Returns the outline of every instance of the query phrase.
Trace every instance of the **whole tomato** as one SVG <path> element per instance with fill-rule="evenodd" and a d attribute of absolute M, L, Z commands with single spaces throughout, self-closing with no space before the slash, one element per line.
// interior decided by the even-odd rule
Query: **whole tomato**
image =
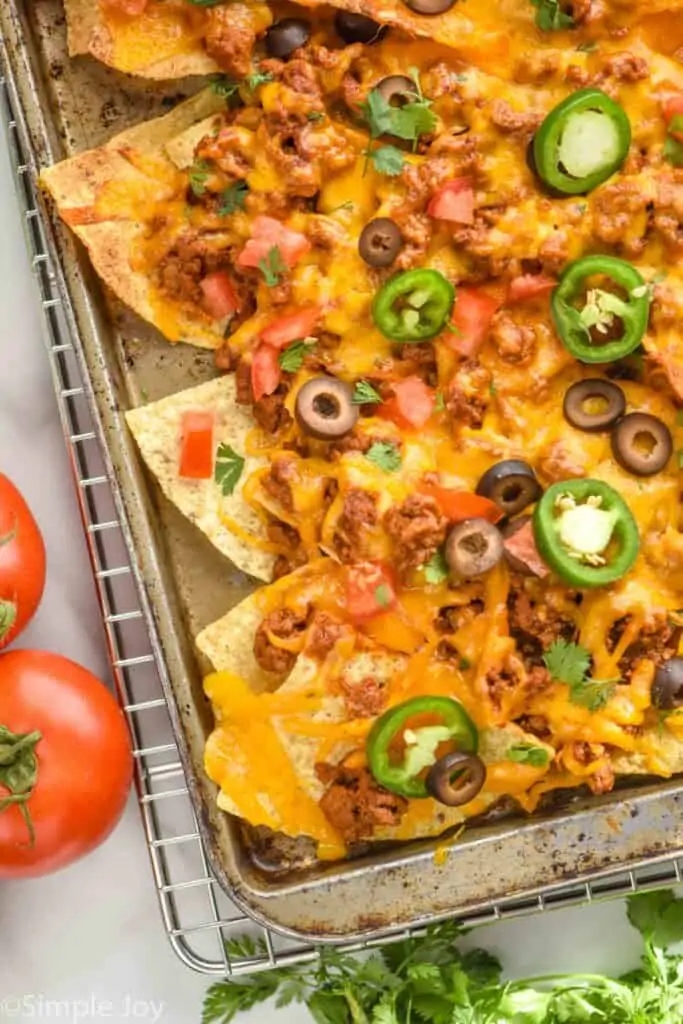
<path fill-rule="evenodd" d="M 62 656 L 40 651 L 18 650 L 0 655 L 0 878 L 16 878 L 47 874 L 65 866 L 94 849 L 107 837 L 123 812 L 132 777 L 132 758 L 129 734 L 122 711 L 105 685 L 88 671 Z"/>
<path fill-rule="evenodd" d="M 41 600 L 45 583 L 45 549 L 42 537 L 33 515 L 20 493 L 7 477 L 0 473 L 0 650 L 12 642 L 25 627 L 33 616 Z"/>

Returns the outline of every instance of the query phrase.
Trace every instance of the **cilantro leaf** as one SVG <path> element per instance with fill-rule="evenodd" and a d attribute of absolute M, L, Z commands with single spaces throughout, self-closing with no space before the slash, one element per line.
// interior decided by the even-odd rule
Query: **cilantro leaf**
<path fill-rule="evenodd" d="M 244 181 L 237 181 L 224 190 L 220 195 L 220 205 L 218 211 L 219 216 L 227 216 L 239 209 L 244 209 L 246 197 L 249 191 L 249 185 Z"/>
<path fill-rule="evenodd" d="M 517 763 L 528 764 L 533 767 L 545 767 L 549 761 L 549 753 L 545 748 L 528 743 L 520 742 L 509 747 L 506 756 L 507 760 Z"/>
<path fill-rule="evenodd" d="M 263 72 L 258 70 L 245 77 L 244 82 L 248 89 L 253 92 L 260 86 L 274 80 L 274 76 L 269 72 Z"/>
<path fill-rule="evenodd" d="M 375 597 L 377 604 L 383 608 L 388 608 L 392 600 L 392 591 L 386 583 L 382 583 L 375 588 Z"/>
<path fill-rule="evenodd" d="M 282 976 L 277 970 L 270 973 L 257 974 L 248 979 L 242 979 L 229 982 L 225 981 L 216 983 L 209 988 L 204 999 L 201 1020 L 202 1024 L 228 1024 L 239 1014 L 271 998 L 277 990 Z"/>
<path fill-rule="evenodd" d="M 556 640 L 549 648 L 543 657 L 545 665 L 553 679 L 571 686 L 576 686 L 583 682 L 590 666 L 591 658 L 590 651 L 578 644 L 563 640 Z"/>
<path fill-rule="evenodd" d="M 229 496 L 233 493 L 245 466 L 245 458 L 241 456 L 228 444 L 222 443 L 217 448 L 214 476 L 215 481 L 221 489 L 223 496 Z"/>
<path fill-rule="evenodd" d="M 677 167 L 683 166 L 683 143 L 668 133 L 663 148 L 663 156 L 673 165 Z"/>
<path fill-rule="evenodd" d="M 366 404 L 378 404 L 382 402 L 381 396 L 371 384 L 364 380 L 359 380 L 355 385 L 352 398 L 352 402 L 359 405 Z"/>
<path fill-rule="evenodd" d="M 424 566 L 424 573 L 427 584 L 439 584 L 449 577 L 449 569 L 445 559 L 443 550 L 439 548 Z"/>
<path fill-rule="evenodd" d="M 388 442 L 375 442 L 366 453 L 365 457 L 376 466 L 386 472 L 395 472 L 401 467 L 401 455 L 399 449 L 395 444 Z"/>
<path fill-rule="evenodd" d="M 444 393 L 440 390 L 436 392 L 435 401 L 435 411 L 439 412 L 443 412 L 446 408 Z"/>
<path fill-rule="evenodd" d="M 318 111 L 310 111 L 307 115 L 307 120 L 311 122 L 317 122 L 323 120 L 325 117 L 325 113 Z"/>
<path fill-rule="evenodd" d="M 189 169 L 188 174 L 189 184 L 192 191 L 195 196 L 202 196 L 206 191 L 206 182 L 208 179 L 210 171 L 210 166 L 206 160 L 197 160 Z"/>
<path fill-rule="evenodd" d="M 401 106 L 393 106 L 376 88 L 371 90 L 361 108 L 361 114 L 368 125 L 371 138 L 375 139 L 387 134 L 409 141 L 416 142 L 421 135 L 433 133 L 437 123 L 437 117 L 431 109 L 431 101 L 424 98 L 419 87 L 419 82 L 415 79 L 416 91 L 406 92 L 406 102 Z"/>
<path fill-rule="evenodd" d="M 210 76 L 209 83 L 209 87 L 213 93 L 227 100 L 236 95 L 239 89 L 239 83 L 222 74 L 215 74 Z"/>
<path fill-rule="evenodd" d="M 303 364 L 306 354 L 314 348 L 316 343 L 313 341 L 298 340 L 293 342 L 279 353 L 278 360 L 280 367 L 287 372 L 297 372 Z"/>
<path fill-rule="evenodd" d="M 655 946 L 664 947 L 683 940 L 683 899 L 676 898 L 672 890 L 659 890 L 629 897 L 627 909 L 629 921 L 641 934 Z"/>
<path fill-rule="evenodd" d="M 369 149 L 365 150 L 365 154 L 372 163 L 376 171 L 387 176 L 396 176 L 401 173 L 404 165 L 404 157 L 400 150 L 396 147 L 391 145 L 385 145 L 373 150 Z"/>
<path fill-rule="evenodd" d="M 288 269 L 283 259 L 279 247 L 276 245 L 271 247 L 268 252 L 267 256 L 258 261 L 258 267 L 262 272 L 265 282 L 268 287 L 274 287 L 279 284 L 282 276 Z"/>
<path fill-rule="evenodd" d="M 594 680 L 587 675 L 591 660 L 590 652 L 580 645 L 564 640 L 558 640 L 553 643 L 545 654 L 543 660 L 553 680 L 564 683 L 570 687 L 570 700 L 574 703 L 595 711 L 604 706 L 612 695 L 618 679 Z"/>
<path fill-rule="evenodd" d="M 536 26 L 542 31 L 552 31 L 570 28 L 575 26 L 574 18 L 562 9 L 561 0 L 531 0 L 532 5 L 537 8 L 535 20 Z"/>

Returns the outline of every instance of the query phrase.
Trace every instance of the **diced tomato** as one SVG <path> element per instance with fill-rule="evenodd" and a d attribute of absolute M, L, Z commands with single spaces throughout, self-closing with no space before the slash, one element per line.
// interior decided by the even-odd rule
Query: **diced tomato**
<path fill-rule="evenodd" d="M 203 295 L 203 308 L 213 319 L 220 320 L 238 311 L 239 307 L 239 301 L 230 277 L 225 271 L 217 271 L 208 275 L 199 282 Z"/>
<path fill-rule="evenodd" d="M 549 574 L 550 570 L 542 558 L 537 548 L 531 518 L 527 522 L 504 540 L 504 547 L 511 557 L 524 565 L 532 573 L 542 579 Z"/>
<path fill-rule="evenodd" d="M 389 568 L 379 563 L 363 562 L 348 567 L 346 582 L 346 599 L 348 611 L 351 617 L 358 620 L 368 619 L 380 614 L 395 606 L 397 599 L 393 579 Z"/>
<path fill-rule="evenodd" d="M 466 178 L 457 178 L 448 182 L 433 194 L 427 206 L 427 213 L 436 219 L 469 225 L 474 224 L 474 193 L 471 181 Z"/>
<path fill-rule="evenodd" d="M 189 410 L 183 414 L 181 422 L 181 445 L 179 465 L 179 475 L 184 478 L 197 479 L 208 479 L 212 477 L 214 469 L 214 437 L 215 417 L 213 413 L 199 410 Z"/>
<path fill-rule="evenodd" d="M 683 117 L 683 95 L 672 95 L 665 100 L 664 105 L 664 115 L 668 125 L 674 117 Z M 683 142 L 683 131 L 677 130 L 672 131 L 669 127 L 669 134 L 676 139 Z"/>
<path fill-rule="evenodd" d="M 247 267 L 258 267 L 260 261 L 267 258 L 272 248 L 277 248 L 284 263 L 290 268 L 310 249 L 311 245 L 305 235 L 290 229 L 276 219 L 266 216 L 257 216 L 251 224 L 251 236 L 237 258 L 237 265 Z"/>
<path fill-rule="evenodd" d="M 310 335 L 321 315 L 320 307 L 314 306 L 304 308 L 293 313 L 287 314 L 271 322 L 261 333 L 261 339 L 267 344 L 279 349 L 294 341 L 303 339 Z"/>
<path fill-rule="evenodd" d="M 143 13 L 148 6 L 149 0 L 104 0 L 105 7 L 112 11 L 130 16 L 137 16 Z"/>
<path fill-rule="evenodd" d="M 481 290 L 470 288 L 460 288 L 458 292 L 451 321 L 457 332 L 445 332 L 441 337 L 449 347 L 461 355 L 469 357 L 475 354 L 485 342 L 490 327 L 491 321 L 501 304 L 498 299 Z"/>
<path fill-rule="evenodd" d="M 393 384 L 393 395 L 379 407 L 378 414 L 395 422 L 398 426 L 406 429 L 423 427 L 432 415 L 435 404 L 435 395 L 433 390 L 417 376 L 411 376 Z"/>
<path fill-rule="evenodd" d="M 270 345 L 261 343 L 255 350 L 252 357 L 251 376 L 252 389 L 255 402 L 265 396 L 272 394 L 277 388 L 281 379 L 281 370 L 278 359 L 279 353 L 277 349 Z"/>
<path fill-rule="evenodd" d="M 459 491 L 434 484 L 422 484 L 419 488 L 420 493 L 434 498 L 443 513 L 450 521 L 455 523 L 474 518 L 482 518 L 494 524 L 502 519 L 504 514 L 497 504 L 489 499 L 466 491 Z"/>
<path fill-rule="evenodd" d="M 507 298 L 510 303 L 523 302 L 545 294 L 555 288 L 558 283 L 555 279 L 541 275 L 526 274 L 514 278 L 510 283 Z"/>

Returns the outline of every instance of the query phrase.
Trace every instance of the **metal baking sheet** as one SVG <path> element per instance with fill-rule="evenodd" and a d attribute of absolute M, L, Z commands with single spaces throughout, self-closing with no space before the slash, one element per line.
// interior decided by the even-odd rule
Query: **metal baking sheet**
<path fill-rule="evenodd" d="M 556 887 L 667 859 L 683 847 L 683 787 L 679 780 L 646 782 L 599 797 L 577 799 L 533 818 L 498 817 L 470 828 L 452 845 L 431 841 L 376 852 L 353 861 L 276 874 L 258 867 L 237 822 L 215 809 L 215 788 L 202 771 L 203 745 L 213 720 L 201 687 L 202 667 L 198 662 L 190 637 L 250 591 L 254 584 L 230 566 L 180 514 L 164 501 L 140 464 L 121 415 L 126 408 L 190 386 L 213 376 L 212 355 L 183 345 L 172 346 L 102 290 L 85 255 L 66 229 L 46 210 L 50 240 L 61 267 L 58 284 L 75 329 L 75 345 L 91 385 L 92 408 L 102 432 L 109 466 L 118 480 L 141 586 L 151 609 L 149 627 L 159 645 L 159 662 L 188 783 L 214 873 L 235 901 L 254 918 L 286 934 L 321 942 L 346 941 L 459 914 L 471 914 L 501 900 L 550 892 Z M 127 126 L 159 114 L 200 87 L 201 81 L 152 84 L 115 73 L 87 59 L 68 60 L 62 0 L 1 0 L 0 25 L 31 133 L 33 174 L 61 157 L 99 144 Z"/>

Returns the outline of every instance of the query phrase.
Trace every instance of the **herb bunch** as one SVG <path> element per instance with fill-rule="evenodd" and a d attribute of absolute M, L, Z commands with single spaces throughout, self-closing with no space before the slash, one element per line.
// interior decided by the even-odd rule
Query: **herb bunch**
<path fill-rule="evenodd" d="M 215 983 L 206 994 L 201 1024 L 229 1024 L 238 1014 L 274 997 L 279 1008 L 298 1002 L 305 1003 L 315 1024 L 679 1024 L 683 1019 L 683 956 L 668 953 L 669 946 L 683 938 L 683 901 L 667 890 L 632 896 L 628 901 L 628 920 L 643 936 L 644 950 L 640 967 L 618 979 L 596 974 L 553 975 L 508 982 L 503 980 L 501 963 L 485 950 L 459 951 L 457 941 L 465 932 L 453 921 L 433 926 L 422 936 L 391 944 L 363 960 L 325 947 L 313 963 L 279 969 L 242 979 Z M 236 957 L 255 957 L 265 953 L 259 941 L 244 939 L 228 943 L 228 953 Z"/>

